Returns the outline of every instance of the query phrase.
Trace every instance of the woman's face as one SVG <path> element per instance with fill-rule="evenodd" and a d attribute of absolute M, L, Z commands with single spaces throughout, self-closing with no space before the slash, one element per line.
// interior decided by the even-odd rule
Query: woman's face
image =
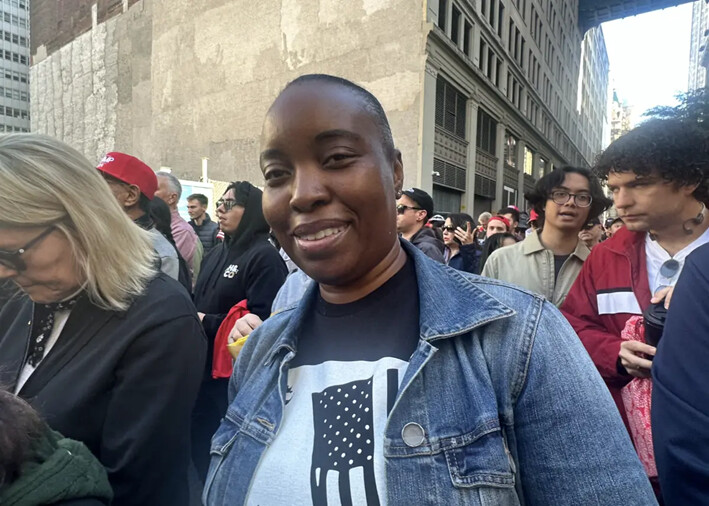
<path fill-rule="evenodd" d="M 235 197 L 235 193 L 234 189 L 231 189 L 225 193 L 220 201 L 218 201 L 217 214 L 221 230 L 226 234 L 230 236 L 235 233 L 242 219 L 245 209 L 243 206 L 237 205 L 234 204 Z M 227 209 L 232 205 L 231 209 Z"/>
<path fill-rule="evenodd" d="M 443 228 L 443 240 L 446 246 L 457 245 L 455 241 L 455 228 L 450 218 L 446 218 Z"/>
<path fill-rule="evenodd" d="M 395 187 L 400 189 L 403 171 L 398 154 L 387 153 L 378 123 L 356 94 L 344 87 L 325 83 L 317 83 L 310 85 L 298 85 L 288 89 L 282 94 L 270 110 L 265 123 L 262 141 L 261 167 L 266 181 L 263 198 L 264 214 L 279 242 L 294 262 L 319 283 L 337 286 L 355 286 L 381 264 L 398 241 L 396 227 Z"/>
<path fill-rule="evenodd" d="M 79 269 L 70 244 L 64 233 L 57 229 L 52 229 L 49 233 L 33 244 L 22 255 L 12 257 L 20 262 L 6 259 L 0 262 L 0 279 L 10 279 L 36 303 L 48 303 L 60 301 L 74 294 L 81 286 L 85 280 Z M 19 228 L 0 228 L 0 249 L 4 252 L 14 252 L 24 247 L 46 231 L 48 227 L 23 227 Z"/>

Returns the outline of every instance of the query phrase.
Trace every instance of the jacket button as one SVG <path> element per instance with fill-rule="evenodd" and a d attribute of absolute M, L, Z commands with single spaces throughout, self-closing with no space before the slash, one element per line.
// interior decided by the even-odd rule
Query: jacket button
<path fill-rule="evenodd" d="M 402 430 L 402 438 L 405 444 L 410 447 L 416 447 L 420 446 L 424 443 L 425 439 L 425 432 L 422 426 L 417 423 L 411 422 L 405 425 Z"/>

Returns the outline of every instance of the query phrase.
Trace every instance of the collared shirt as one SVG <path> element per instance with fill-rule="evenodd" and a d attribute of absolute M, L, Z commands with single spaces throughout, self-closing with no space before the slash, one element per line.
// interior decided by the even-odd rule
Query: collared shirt
<path fill-rule="evenodd" d="M 487 259 L 481 275 L 515 284 L 541 295 L 558 307 L 562 304 L 573 284 L 590 252 L 587 246 L 580 239 L 573 253 L 566 259 L 557 276 L 555 274 L 555 261 L 553 252 L 545 248 L 541 241 L 538 233 L 531 233 L 525 240 L 514 245 L 498 249 Z"/>
<path fill-rule="evenodd" d="M 71 309 L 54 312 L 53 326 L 45 345 L 44 356 L 45 358 L 55 345 L 59 338 L 63 329 L 67 322 L 71 313 Z M 36 369 L 36 366 L 32 366 L 29 362 L 26 362 L 20 373 L 15 389 L 15 395 L 19 392 Z M 64 301 L 69 300 L 77 296 L 86 287 L 83 284 L 78 290 L 68 297 L 65 298 Z M 33 322 L 30 320 L 27 326 L 31 326 Z"/>
<path fill-rule="evenodd" d="M 180 216 L 177 209 L 171 209 L 171 230 L 178 250 L 187 263 L 191 271 L 193 268 L 193 260 L 199 239 L 193 228 Z"/>

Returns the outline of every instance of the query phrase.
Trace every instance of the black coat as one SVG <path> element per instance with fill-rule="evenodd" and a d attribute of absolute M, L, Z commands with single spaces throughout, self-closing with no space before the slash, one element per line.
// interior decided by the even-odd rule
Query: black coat
<path fill-rule="evenodd" d="M 59 339 L 19 392 L 43 417 L 51 427 L 67 437 L 84 442 L 106 468 L 115 494 L 114 506 L 128 505 L 137 506 L 186 505 L 188 501 L 187 472 L 190 459 L 190 415 L 201 380 L 206 347 L 204 334 L 189 296 L 176 281 L 160 273 L 148 286 L 145 294 L 136 299 L 126 312 L 120 313 L 99 309 L 84 296 L 73 309 Z M 26 296 L 8 303 L 0 314 L 0 383 L 14 391 L 25 356 L 34 305 Z"/>
<path fill-rule="evenodd" d="M 219 229 L 218 224 L 211 220 L 211 218 L 208 213 L 205 213 L 205 218 L 201 225 L 197 225 L 192 219 L 188 222 L 196 233 L 203 246 L 204 252 L 205 255 L 211 251 L 219 242 L 217 236 Z"/>
<path fill-rule="evenodd" d="M 222 243 L 216 246 L 203 261 L 194 293 L 194 301 L 198 311 L 205 314 L 202 321 L 210 347 L 208 353 L 208 368 L 211 372 L 211 362 L 213 342 L 219 328 L 232 306 L 246 299 L 249 311 L 257 315 L 263 320 L 270 316 L 271 306 L 288 273 L 286 265 L 278 252 L 267 239 L 269 227 L 264 218 L 261 207 L 261 191 L 246 182 L 240 182 L 237 190 L 237 199 L 244 203 L 245 210 L 240 223 L 232 238 L 227 235 Z"/>

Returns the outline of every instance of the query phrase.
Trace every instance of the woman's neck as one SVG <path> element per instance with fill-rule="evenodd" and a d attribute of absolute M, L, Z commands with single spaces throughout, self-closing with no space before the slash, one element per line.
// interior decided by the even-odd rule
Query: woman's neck
<path fill-rule="evenodd" d="M 406 264 L 406 254 L 398 240 L 396 240 L 393 246 L 381 262 L 363 277 L 352 283 L 345 286 L 326 285 L 321 283 L 319 286 L 321 295 L 325 301 L 334 304 L 344 304 L 356 301 L 371 293 L 381 286 L 398 272 Z"/>
<path fill-rule="evenodd" d="M 554 255 L 560 256 L 565 255 L 569 255 L 574 252 L 578 244 L 579 240 L 577 231 L 569 231 L 561 230 L 551 227 L 544 227 L 539 237 L 544 248 L 552 251 Z"/>

